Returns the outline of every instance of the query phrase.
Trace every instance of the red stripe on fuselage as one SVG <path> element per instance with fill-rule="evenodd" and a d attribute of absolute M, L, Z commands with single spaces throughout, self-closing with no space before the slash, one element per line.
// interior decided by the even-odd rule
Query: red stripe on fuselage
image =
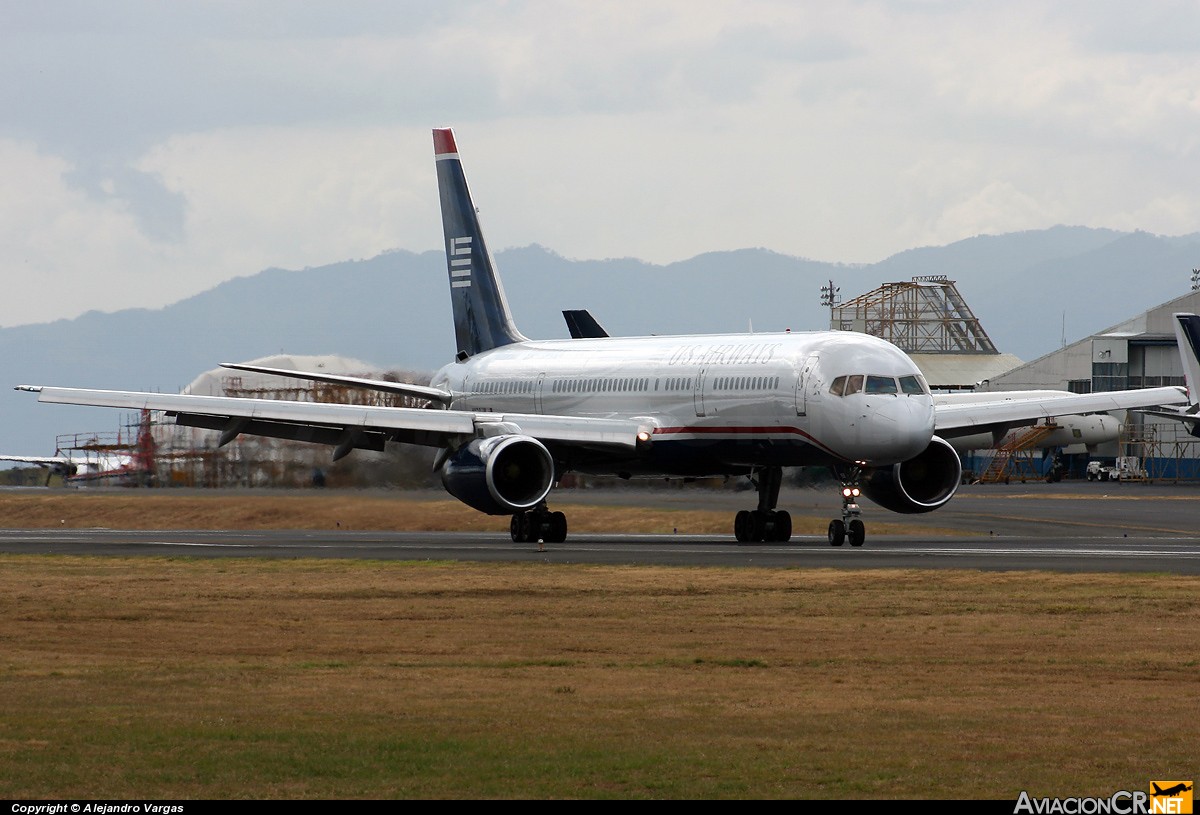
<path fill-rule="evenodd" d="M 724 434 L 737 436 L 783 434 L 790 435 L 798 435 L 831 455 L 848 460 L 800 428 L 792 426 L 682 426 L 678 427 L 661 427 L 653 429 L 654 435 L 713 434 Z"/>

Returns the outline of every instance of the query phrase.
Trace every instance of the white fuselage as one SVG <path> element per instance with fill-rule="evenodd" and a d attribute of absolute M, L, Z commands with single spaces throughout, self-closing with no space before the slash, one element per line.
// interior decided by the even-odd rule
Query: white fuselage
<path fill-rule="evenodd" d="M 916 366 L 907 355 L 885 340 L 854 332 L 812 332 L 530 341 L 503 346 L 442 368 L 431 383 L 453 393 L 452 409 L 644 420 L 653 427 L 654 448 L 670 450 L 670 455 L 656 455 L 654 465 L 665 470 L 718 472 L 767 464 L 780 465 L 850 462 L 881 466 L 909 460 L 929 446 L 934 426 L 933 401 Z M 839 395 L 830 392 L 832 382 L 849 375 L 871 382 L 874 389 Z M 919 393 L 912 389 L 913 377 L 921 383 Z"/>

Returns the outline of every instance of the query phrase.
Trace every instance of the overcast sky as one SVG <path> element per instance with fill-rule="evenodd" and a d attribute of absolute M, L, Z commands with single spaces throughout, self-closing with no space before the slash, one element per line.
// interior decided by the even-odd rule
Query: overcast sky
<path fill-rule="evenodd" d="M 683 0 L 530 1 L 136 2 L 100 1 L 0 4 L 0 256 L 5 284 L 0 324 L 7 326 L 138 306 L 158 307 L 270 266 L 303 268 L 400 249 L 419 251 L 442 248 L 430 129 L 452 125 L 493 252 L 534 242 L 575 260 L 630 256 L 663 264 L 713 250 L 759 247 L 824 261 L 873 262 L 908 248 L 1063 223 L 1174 235 L 1200 231 L 1200 4 L 1193 2 L 1057 2 Z"/>

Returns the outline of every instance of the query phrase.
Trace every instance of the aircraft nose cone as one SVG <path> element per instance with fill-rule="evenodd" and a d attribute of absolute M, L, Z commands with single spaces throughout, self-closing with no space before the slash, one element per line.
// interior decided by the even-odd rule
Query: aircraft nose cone
<path fill-rule="evenodd" d="M 931 400 L 916 397 L 883 395 L 865 399 L 861 415 L 857 421 L 858 431 L 854 446 L 856 450 L 855 459 L 878 465 L 897 463 L 913 458 L 926 449 L 932 436 L 933 416 Z"/>

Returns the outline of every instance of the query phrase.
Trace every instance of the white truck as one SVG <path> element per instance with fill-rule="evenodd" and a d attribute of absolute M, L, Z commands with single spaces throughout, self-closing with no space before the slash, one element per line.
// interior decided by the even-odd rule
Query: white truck
<path fill-rule="evenodd" d="M 1122 481 L 1145 480 L 1149 475 L 1142 466 L 1139 458 L 1132 456 L 1122 456 L 1116 458 L 1114 465 L 1107 465 L 1095 460 L 1089 462 L 1086 469 L 1086 476 L 1089 481 Z"/>

